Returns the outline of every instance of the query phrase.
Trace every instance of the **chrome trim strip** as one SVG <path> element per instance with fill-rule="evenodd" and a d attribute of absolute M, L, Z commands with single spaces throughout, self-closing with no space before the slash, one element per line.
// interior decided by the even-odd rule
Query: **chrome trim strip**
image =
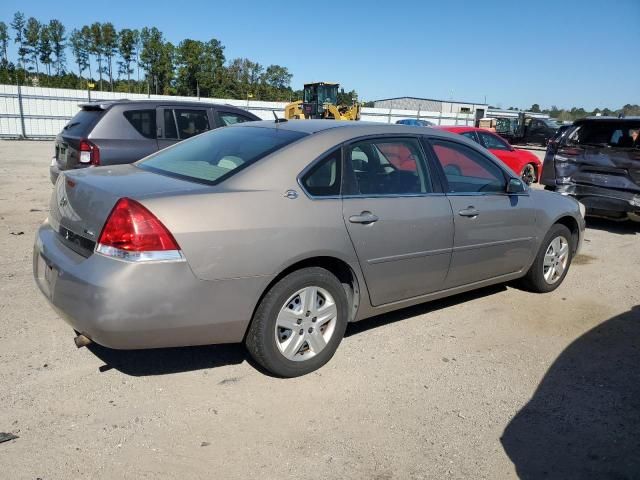
<path fill-rule="evenodd" d="M 454 247 L 452 252 L 457 252 L 476 249 L 510 244 L 514 243 L 527 242 L 533 241 L 534 237 L 525 237 L 521 238 L 503 240 L 486 243 Z"/>
<path fill-rule="evenodd" d="M 155 251 L 136 252 L 128 251 L 105 245 L 98 243 L 95 249 L 95 253 L 117 260 L 129 263 L 156 262 L 156 263 L 167 262 L 182 262 L 187 261 L 181 251 L 177 250 Z"/>
<path fill-rule="evenodd" d="M 373 259 L 367 260 L 367 263 L 371 264 L 375 264 L 384 263 L 401 260 L 409 259 L 432 256 L 451 253 L 453 249 L 449 248 L 441 249 L 403 254 L 377 258 Z"/>

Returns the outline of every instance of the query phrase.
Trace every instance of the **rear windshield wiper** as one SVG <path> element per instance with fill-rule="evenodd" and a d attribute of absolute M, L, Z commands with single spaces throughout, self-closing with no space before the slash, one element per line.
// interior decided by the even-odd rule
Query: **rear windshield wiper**
<path fill-rule="evenodd" d="M 81 123 L 77 121 L 68 124 L 62 129 L 65 130 L 66 130 L 70 128 L 79 124 Z"/>

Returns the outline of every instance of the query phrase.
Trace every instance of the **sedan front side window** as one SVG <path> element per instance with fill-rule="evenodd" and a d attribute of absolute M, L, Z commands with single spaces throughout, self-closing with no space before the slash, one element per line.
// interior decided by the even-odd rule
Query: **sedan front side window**
<path fill-rule="evenodd" d="M 381 138 L 361 141 L 348 146 L 346 160 L 349 168 L 353 175 L 355 195 L 367 196 L 418 194 L 432 192 L 431 181 L 426 166 L 425 158 L 418 140 L 411 138 Z"/>

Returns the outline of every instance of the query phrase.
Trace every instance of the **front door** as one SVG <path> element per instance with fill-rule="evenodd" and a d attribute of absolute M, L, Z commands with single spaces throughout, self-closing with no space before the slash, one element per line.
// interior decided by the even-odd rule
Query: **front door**
<path fill-rule="evenodd" d="M 450 263 L 453 238 L 453 223 L 450 205 L 445 195 L 436 188 L 419 141 L 414 138 L 402 138 L 393 137 L 369 139 L 353 143 L 345 147 L 345 187 L 343 191 L 343 214 L 345 223 L 359 260 L 370 295 L 371 303 L 375 306 L 422 295 L 442 289 Z"/>
<path fill-rule="evenodd" d="M 431 138 L 430 142 L 444 172 L 447 185 L 447 196 L 451 205 L 455 227 L 455 237 L 451 265 L 446 283 L 447 289 L 501 276 L 520 271 L 526 267 L 532 256 L 534 245 L 535 210 L 528 192 L 506 195 L 507 173 L 491 159 L 475 149 L 453 141 Z"/>

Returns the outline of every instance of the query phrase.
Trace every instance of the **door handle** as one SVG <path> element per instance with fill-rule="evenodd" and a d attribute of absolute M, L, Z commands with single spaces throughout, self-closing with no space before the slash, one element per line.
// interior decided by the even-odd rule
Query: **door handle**
<path fill-rule="evenodd" d="M 469 206 L 465 209 L 461 210 L 458 212 L 460 216 L 469 217 L 470 217 L 474 218 L 478 216 L 480 212 L 476 208 L 472 206 Z"/>
<path fill-rule="evenodd" d="M 349 216 L 349 220 L 351 223 L 370 224 L 377 222 L 380 219 L 375 215 L 368 211 L 364 211 L 358 215 Z"/>

